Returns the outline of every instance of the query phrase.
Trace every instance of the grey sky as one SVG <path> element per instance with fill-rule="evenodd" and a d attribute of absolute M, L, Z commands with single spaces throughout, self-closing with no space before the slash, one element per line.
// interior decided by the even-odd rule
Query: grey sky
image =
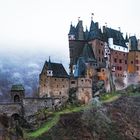
<path fill-rule="evenodd" d="M 105 25 L 106 21 L 108 26 L 117 29 L 121 26 L 121 31 L 125 33 L 131 33 L 131 35 L 136 34 L 139 39 L 140 37 L 140 16 L 139 12 L 140 0 L 58 0 L 0 0 L 0 52 L 8 53 L 23 52 L 27 54 L 30 52 L 35 52 L 42 49 L 46 55 L 58 55 L 59 59 L 62 55 L 63 60 L 66 56 L 68 59 L 68 41 L 67 36 L 69 28 L 71 21 L 75 24 L 77 23 L 77 18 L 80 16 L 84 23 L 84 27 L 87 25 L 89 28 L 91 13 L 95 15 L 93 19 L 94 21 L 98 21 L 101 26 Z"/>

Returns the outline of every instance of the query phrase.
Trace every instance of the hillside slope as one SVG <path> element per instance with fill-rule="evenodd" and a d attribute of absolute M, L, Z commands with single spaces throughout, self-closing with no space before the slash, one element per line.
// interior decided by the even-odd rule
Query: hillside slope
<path fill-rule="evenodd" d="M 88 109 L 83 112 L 61 115 L 60 119 L 57 125 L 55 126 L 48 132 L 44 134 L 35 140 L 140 140 L 140 97 L 123 97 L 125 96 L 121 97 L 117 100 L 111 103 L 108 103 L 104 104 L 100 107 L 92 107 Z"/>

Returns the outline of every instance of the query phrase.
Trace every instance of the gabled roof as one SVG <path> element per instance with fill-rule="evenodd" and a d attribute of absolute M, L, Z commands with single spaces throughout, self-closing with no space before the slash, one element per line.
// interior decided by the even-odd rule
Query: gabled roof
<path fill-rule="evenodd" d="M 79 57 L 77 63 L 76 69 L 74 75 L 75 77 L 84 76 L 86 73 L 86 68 L 85 61 L 84 57 Z"/>
<path fill-rule="evenodd" d="M 75 36 L 77 40 L 84 40 L 84 33 L 83 28 L 83 24 L 82 20 L 79 20 L 75 30 L 76 30 L 75 34 L 76 32 Z"/>
<path fill-rule="evenodd" d="M 90 44 L 86 43 L 83 49 L 82 56 L 83 58 L 84 56 L 85 61 L 88 62 L 96 62 L 95 56 L 91 46 Z"/>
<path fill-rule="evenodd" d="M 116 46 L 117 45 L 127 48 L 127 46 L 126 46 L 124 38 L 121 32 L 117 30 L 106 27 L 104 27 L 103 31 L 104 37 L 104 41 L 108 42 L 108 38 L 113 38 L 113 42 Z"/>
<path fill-rule="evenodd" d="M 52 70 L 53 72 L 53 77 L 58 77 L 61 78 L 59 77 L 66 78 L 68 77 L 68 75 L 65 69 L 61 63 L 52 63 L 51 61 L 47 62 L 47 60 L 44 65 L 43 69 L 41 73 L 43 72 L 47 72 L 49 66 L 49 70 Z"/>
<path fill-rule="evenodd" d="M 95 22 L 91 21 L 90 28 L 89 32 L 88 39 L 89 40 L 97 39 L 102 40 L 102 33 L 100 28 L 99 30 L 98 23 L 99 22 L 93 23 Z"/>
<path fill-rule="evenodd" d="M 16 85 L 12 85 L 11 90 L 12 91 L 24 91 L 25 90 L 22 84 L 18 84 Z"/>
<path fill-rule="evenodd" d="M 138 42 L 136 36 L 131 36 L 130 38 L 129 36 L 130 42 L 130 50 L 138 50 L 137 45 L 138 47 Z"/>
<path fill-rule="evenodd" d="M 75 27 L 71 24 L 70 27 L 69 34 L 67 35 L 75 35 L 76 31 Z"/>

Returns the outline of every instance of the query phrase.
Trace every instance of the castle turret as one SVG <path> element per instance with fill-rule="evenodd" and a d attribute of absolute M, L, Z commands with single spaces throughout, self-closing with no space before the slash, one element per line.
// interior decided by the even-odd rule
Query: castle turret
<path fill-rule="evenodd" d="M 25 94 L 25 90 L 23 86 L 24 85 L 18 84 L 20 85 L 12 85 L 11 90 L 11 98 L 13 102 L 17 102 L 18 103 L 22 102 L 23 98 L 24 100 Z"/>
<path fill-rule="evenodd" d="M 73 75 L 74 70 L 78 59 L 80 55 L 81 54 L 86 41 L 84 38 L 85 35 L 83 29 L 83 25 L 82 20 L 78 20 L 78 23 L 76 27 L 74 27 L 71 23 L 70 28 L 70 30 L 68 35 L 69 41 L 69 50 L 70 54 L 69 52 L 70 56 L 70 75 Z"/>
<path fill-rule="evenodd" d="M 68 36 L 69 40 L 75 40 L 75 28 L 72 24 L 71 22 L 70 29 Z"/>
<path fill-rule="evenodd" d="M 77 25 L 76 28 L 76 39 L 79 40 L 84 40 L 84 33 L 83 28 L 83 24 L 82 20 L 79 20 Z"/>

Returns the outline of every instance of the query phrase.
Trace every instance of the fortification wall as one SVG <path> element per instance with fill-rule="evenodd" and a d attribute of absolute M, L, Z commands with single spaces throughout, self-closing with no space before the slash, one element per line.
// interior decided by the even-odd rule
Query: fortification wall
<path fill-rule="evenodd" d="M 24 98 L 23 101 L 24 112 L 24 116 L 27 117 L 33 115 L 38 111 L 45 108 L 51 108 L 52 106 L 53 101 L 52 98 Z"/>
<path fill-rule="evenodd" d="M 21 117 L 23 114 L 22 109 L 22 105 L 19 103 L 0 103 L 0 114 L 5 114 L 10 117 L 14 114 L 19 114 Z"/>

